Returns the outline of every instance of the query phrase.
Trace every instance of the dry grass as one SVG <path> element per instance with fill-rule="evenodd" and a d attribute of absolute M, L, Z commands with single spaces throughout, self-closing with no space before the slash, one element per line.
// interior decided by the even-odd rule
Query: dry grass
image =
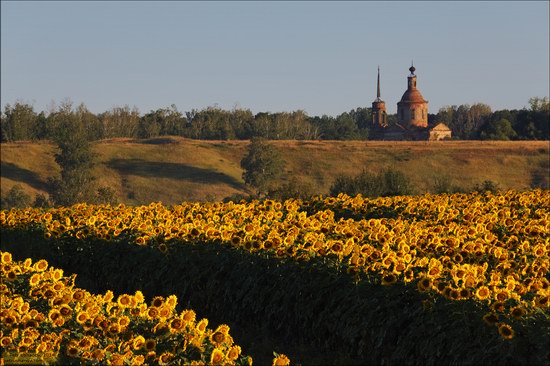
<path fill-rule="evenodd" d="M 543 179 L 548 176 L 550 147 L 548 141 L 486 142 L 476 141 L 416 142 L 348 141 L 272 141 L 273 145 L 280 151 L 286 162 L 286 180 L 294 175 L 298 180 L 310 183 L 318 193 L 327 193 L 336 176 L 340 174 L 356 174 L 363 169 L 375 172 L 387 167 L 392 167 L 403 171 L 410 177 L 419 192 L 430 191 L 436 176 L 446 176 L 452 184 L 465 187 L 487 180 L 497 182 L 501 188 L 526 189 L 537 179 Z M 119 139 L 104 140 L 93 144 L 100 162 L 95 171 L 100 184 L 111 186 L 119 193 L 119 199 L 128 204 L 138 204 L 159 201 L 170 204 L 188 200 L 219 200 L 236 193 L 247 193 L 241 174 L 240 161 L 245 153 L 248 141 L 211 141 L 191 140 L 178 137 L 163 137 L 149 140 Z M 55 147 L 47 143 L 8 143 L 0 145 L 2 166 L 1 175 L 1 188 L 4 193 L 19 182 L 31 196 L 45 192 L 45 183 L 48 176 L 57 174 L 59 170 L 54 160 Z"/>

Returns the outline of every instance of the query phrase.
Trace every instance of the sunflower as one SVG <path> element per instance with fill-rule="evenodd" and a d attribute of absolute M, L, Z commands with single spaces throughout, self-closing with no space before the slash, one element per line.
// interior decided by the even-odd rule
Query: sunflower
<path fill-rule="evenodd" d="M 125 308 L 129 306 L 131 301 L 130 298 L 130 296 L 126 294 L 122 294 L 124 295 L 120 295 L 117 299 L 117 303 L 121 308 Z"/>
<path fill-rule="evenodd" d="M 166 365 L 170 363 L 170 360 L 172 360 L 174 356 L 175 355 L 170 352 L 165 352 L 159 356 L 159 365 Z"/>
<path fill-rule="evenodd" d="M 272 247 L 273 249 L 273 243 L 269 240 L 265 240 L 263 243 L 263 248 L 267 250 L 271 249 Z"/>
<path fill-rule="evenodd" d="M 391 285 L 397 282 L 397 277 L 392 273 L 391 273 L 384 275 L 382 278 L 381 284 L 385 286 L 387 285 Z"/>
<path fill-rule="evenodd" d="M 343 246 L 341 242 L 339 241 L 337 241 L 333 243 L 331 247 L 331 251 L 335 252 L 333 253 L 338 253 L 342 252 L 343 248 Z"/>
<path fill-rule="evenodd" d="M 147 319 L 151 320 L 157 318 L 159 314 L 159 311 L 154 307 L 147 309 Z"/>
<path fill-rule="evenodd" d="M 503 312 L 505 308 L 505 304 L 504 303 L 500 301 L 497 301 L 491 305 L 492 310 L 496 312 Z"/>
<path fill-rule="evenodd" d="M 119 324 L 115 323 L 114 323 L 110 325 L 107 332 L 111 335 L 113 336 L 120 333 L 121 331 Z"/>
<path fill-rule="evenodd" d="M 431 279 L 429 278 L 424 277 L 419 281 L 417 285 L 418 289 L 422 292 L 424 292 L 431 288 Z"/>
<path fill-rule="evenodd" d="M 12 281 L 16 279 L 17 278 L 17 274 L 13 271 L 11 271 L 6 274 L 6 277 L 8 281 Z"/>
<path fill-rule="evenodd" d="M 92 358 L 101 362 L 102 361 L 104 360 L 105 356 L 105 351 L 102 349 L 95 349 L 92 353 Z"/>
<path fill-rule="evenodd" d="M 219 331 L 212 333 L 209 338 L 211 342 L 216 344 L 220 344 L 225 341 L 226 336 L 225 334 Z"/>
<path fill-rule="evenodd" d="M 241 347 L 237 345 L 235 345 L 231 347 L 227 353 L 227 358 L 232 361 L 237 359 L 238 357 L 241 353 Z"/>
<path fill-rule="evenodd" d="M 151 351 L 155 348 L 157 343 L 155 339 L 147 339 L 145 342 L 145 350 L 147 351 Z"/>
<path fill-rule="evenodd" d="M 478 288 L 475 293 L 477 299 L 480 300 L 484 300 L 490 297 L 490 291 L 488 287 L 486 286 L 482 286 Z"/>
<path fill-rule="evenodd" d="M 66 305 L 62 305 L 59 309 L 60 314 L 64 317 L 71 317 L 73 312 L 73 311 L 70 307 Z"/>
<path fill-rule="evenodd" d="M 76 319 L 77 323 L 81 324 L 81 325 L 85 323 L 89 318 L 87 313 L 85 312 L 79 312 L 76 317 Z"/>
<path fill-rule="evenodd" d="M 5 336 L 0 339 L 0 346 L 5 347 L 13 343 L 12 338 L 8 336 Z"/>
<path fill-rule="evenodd" d="M 276 357 L 273 359 L 272 366 L 286 366 L 290 365 L 290 361 L 289 359 L 286 355 L 282 354 L 276 354 Z"/>
<path fill-rule="evenodd" d="M 138 290 L 138 291 L 135 292 L 134 296 L 138 304 L 145 302 L 144 301 L 144 296 L 142 292 Z"/>
<path fill-rule="evenodd" d="M 547 307 L 549 303 L 549 296 L 536 296 L 533 301 L 536 308 L 537 307 Z"/>
<path fill-rule="evenodd" d="M 176 318 L 171 321 L 170 320 L 169 328 L 171 333 L 174 333 L 179 331 L 184 328 L 184 324 L 182 320 L 178 318 Z"/>
<path fill-rule="evenodd" d="M 37 285 L 38 285 L 42 277 L 41 278 L 41 274 L 37 273 L 36 273 L 32 275 L 29 280 L 29 284 L 32 288 L 33 287 Z"/>
<path fill-rule="evenodd" d="M 508 300 L 509 294 L 507 290 L 503 290 L 498 292 L 495 294 L 495 298 L 497 301 L 504 302 L 507 298 Z"/>
<path fill-rule="evenodd" d="M 123 328 L 126 327 L 130 324 L 130 318 L 127 316 L 120 316 L 122 317 L 118 318 L 118 322 L 119 326 Z"/>
<path fill-rule="evenodd" d="M 48 315 L 48 319 L 52 322 L 53 322 L 58 319 L 61 315 L 59 311 L 57 309 L 53 309 L 49 311 Z"/>
<path fill-rule="evenodd" d="M 78 348 L 71 346 L 72 347 L 68 347 L 66 352 L 67 356 L 72 357 L 77 357 L 77 356 L 79 352 Z"/>
<path fill-rule="evenodd" d="M 113 292 L 110 290 L 109 289 L 103 297 L 104 302 L 107 303 L 111 302 L 113 300 L 114 296 Z"/>
<path fill-rule="evenodd" d="M 188 322 L 191 322 L 195 321 L 196 315 L 196 313 L 192 310 L 184 310 L 181 315 L 182 319 Z"/>
<path fill-rule="evenodd" d="M 176 307 L 177 303 L 177 298 L 175 295 L 171 295 L 166 298 L 165 303 L 169 308 L 173 309 Z"/>
<path fill-rule="evenodd" d="M 523 307 L 517 306 L 511 309 L 511 314 L 515 319 L 519 319 L 526 315 L 527 312 L 526 311 Z"/>
<path fill-rule="evenodd" d="M 146 342 L 144 337 L 142 335 L 138 335 L 137 337 L 133 339 L 132 344 L 132 348 L 135 350 L 137 350 L 144 346 Z"/>
<path fill-rule="evenodd" d="M 503 323 L 500 323 L 498 326 L 498 330 L 501 337 L 507 340 L 514 338 L 515 334 L 514 329 L 513 331 L 512 327 L 507 324 Z"/>
<path fill-rule="evenodd" d="M 223 360 L 225 355 L 224 354 L 220 349 L 216 348 L 214 348 L 212 352 L 210 360 L 210 364 L 220 364 Z"/>
<path fill-rule="evenodd" d="M 200 333 L 204 333 L 208 324 L 208 319 L 204 318 L 197 323 L 196 328 Z"/>
<path fill-rule="evenodd" d="M 441 269 L 438 267 L 434 267 L 430 269 L 429 270 L 427 276 L 430 278 L 434 279 L 438 278 L 441 272 Z"/>
<path fill-rule="evenodd" d="M 42 259 L 35 263 L 34 268 L 37 272 L 42 272 L 46 270 L 48 266 L 48 262 L 45 260 Z"/>

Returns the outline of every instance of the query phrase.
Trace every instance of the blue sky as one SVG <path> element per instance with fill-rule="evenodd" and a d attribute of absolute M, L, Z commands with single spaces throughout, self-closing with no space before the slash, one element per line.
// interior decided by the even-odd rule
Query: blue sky
<path fill-rule="evenodd" d="M 419 90 L 430 103 L 430 114 L 445 106 L 482 102 L 490 105 L 493 110 L 528 107 L 528 98 L 548 96 L 550 87 L 549 36 L 549 1 L 521 2 L 506 1 L 344 2 L 315 1 L 169 2 L 126 1 L 114 2 L 48 1 L 26 2 L 1 1 L 1 105 L 19 100 L 33 104 L 36 110 L 47 110 L 53 101 L 58 103 L 68 98 L 76 104 L 83 102 L 92 112 L 99 113 L 116 106 L 136 106 L 141 113 L 175 104 L 182 112 L 216 105 L 227 110 L 237 106 L 251 109 L 254 113 L 305 110 L 310 116 L 326 114 L 335 116 L 356 107 L 369 107 L 376 96 L 376 69 L 381 66 L 382 97 L 390 113 L 396 113 L 396 105 L 406 88 L 406 78 L 412 59 L 415 64 Z"/>

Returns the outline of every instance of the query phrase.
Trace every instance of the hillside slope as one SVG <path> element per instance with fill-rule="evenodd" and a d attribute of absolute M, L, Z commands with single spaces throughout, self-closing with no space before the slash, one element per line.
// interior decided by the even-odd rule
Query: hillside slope
<path fill-rule="evenodd" d="M 430 191 L 436 177 L 446 176 L 452 184 L 465 187 L 487 180 L 497 182 L 501 188 L 525 189 L 537 184 L 548 183 L 550 151 L 549 141 L 486 142 L 476 141 L 405 142 L 359 141 L 271 141 L 273 145 L 280 151 L 286 162 L 285 178 L 294 177 L 311 185 L 317 193 L 327 194 L 331 185 L 339 174 L 356 174 L 364 168 L 375 172 L 387 167 L 393 167 L 403 171 L 410 177 L 419 193 Z M 117 191 L 120 200 L 127 204 L 142 204 L 160 200 L 168 205 L 186 200 L 219 200 L 237 193 L 248 193 L 241 176 L 240 162 L 246 151 L 247 141 L 215 141 L 193 140 L 176 137 L 163 137 L 146 140 L 121 139 L 105 140 L 94 143 L 94 150 L 98 155 L 99 163 L 95 172 L 100 184 L 109 185 Z M 38 143 L 19 142 L 1 144 L 1 188 L 4 195 L 14 184 L 21 184 L 31 196 L 45 192 L 47 177 L 58 173 L 59 169 L 54 160 L 56 146 L 43 142 Z"/>

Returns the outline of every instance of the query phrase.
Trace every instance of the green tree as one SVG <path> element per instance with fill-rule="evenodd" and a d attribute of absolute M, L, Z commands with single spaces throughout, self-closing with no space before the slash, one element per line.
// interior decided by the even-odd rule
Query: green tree
<path fill-rule="evenodd" d="M 257 194 L 266 194 L 274 185 L 275 181 L 282 176 L 284 166 L 284 162 L 276 149 L 270 145 L 262 138 L 253 138 L 247 148 L 247 152 L 245 156 L 241 161 L 240 165 L 244 169 L 243 176 L 245 183 L 256 189 Z"/>
<path fill-rule="evenodd" d="M 490 106 L 482 103 L 476 103 L 471 106 L 467 104 L 457 106 L 446 106 L 440 109 L 435 120 L 438 122 L 443 122 L 452 130 L 454 138 L 463 139 L 470 139 L 477 138 L 477 135 L 480 128 L 491 116 L 492 112 Z"/>
<path fill-rule="evenodd" d="M 9 190 L 6 196 L 1 198 L 1 209 L 20 208 L 25 208 L 31 206 L 31 197 L 25 192 L 20 184 L 16 184 Z"/>
<path fill-rule="evenodd" d="M 334 196 L 340 193 L 345 193 L 352 196 L 359 194 L 368 197 L 391 196 L 412 194 L 413 190 L 409 179 L 403 172 L 389 168 L 378 174 L 371 173 L 365 169 L 356 176 L 339 175 L 330 189 L 330 194 Z"/>
<path fill-rule="evenodd" d="M 306 199 L 312 196 L 314 189 L 312 185 L 306 182 L 299 181 L 296 177 L 292 177 L 291 179 L 284 183 L 274 189 L 270 190 L 267 196 L 274 199 L 281 200 L 285 200 L 293 198 L 300 199 Z"/>
<path fill-rule="evenodd" d="M 409 195 L 413 193 L 413 187 L 411 183 L 409 178 L 402 172 L 395 169 L 389 168 L 384 171 L 381 176 L 383 183 L 384 190 L 382 196 L 388 196 Z"/>
<path fill-rule="evenodd" d="M 140 119 L 139 110 L 135 107 L 131 110 L 127 104 L 123 107 L 114 107 L 109 111 L 107 111 L 99 115 L 99 118 L 103 127 L 104 138 L 129 137 L 133 138 L 137 137 Z"/>
<path fill-rule="evenodd" d="M 482 129 L 480 133 L 480 138 L 483 140 L 508 140 L 512 139 L 517 136 L 515 131 L 512 126 L 512 124 L 509 120 L 505 119 L 501 119 L 497 121 L 491 121 L 485 124 Z"/>
<path fill-rule="evenodd" d="M 94 178 L 92 174 L 92 169 L 95 164 L 95 155 L 92 151 L 87 132 L 81 118 L 82 112 L 81 108 L 74 111 L 70 102 L 65 102 L 59 107 L 58 111 L 50 115 L 50 119 L 52 127 L 51 134 L 53 140 L 58 146 L 58 151 L 55 155 L 55 160 L 61 168 L 61 178 L 50 178 L 49 182 L 51 189 L 51 196 L 55 205 L 69 205 L 80 202 L 94 202 L 95 192 Z"/>
<path fill-rule="evenodd" d="M 51 207 L 51 203 L 49 199 L 46 195 L 40 193 L 36 195 L 34 201 L 32 205 L 33 207 L 44 208 Z"/>
<path fill-rule="evenodd" d="M 32 106 L 18 101 L 11 107 L 8 103 L 5 107 L 4 114 L 2 117 L 2 141 L 15 141 L 36 139 L 37 116 Z"/>

